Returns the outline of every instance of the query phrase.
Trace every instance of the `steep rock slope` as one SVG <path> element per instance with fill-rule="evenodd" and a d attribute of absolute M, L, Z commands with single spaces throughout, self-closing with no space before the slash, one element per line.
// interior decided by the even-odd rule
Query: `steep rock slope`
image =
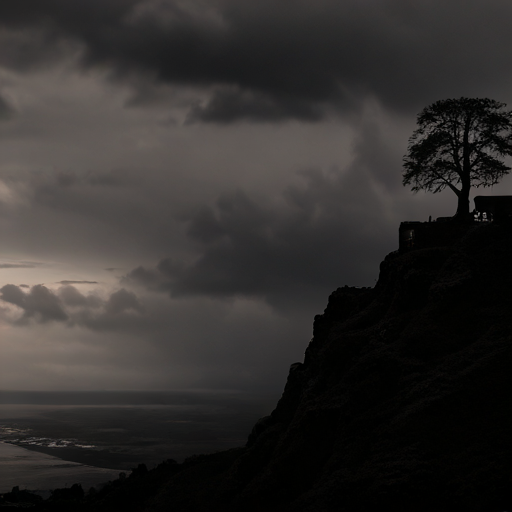
<path fill-rule="evenodd" d="M 314 336 L 306 350 L 304 363 L 292 365 L 284 393 L 275 410 L 255 425 L 246 448 L 228 455 L 205 456 L 170 480 L 148 506 L 147 510 L 234 511 L 284 511 L 303 512 L 345 510 L 452 510 L 499 511 L 512 506 L 512 233 L 511 225 L 472 226 L 451 246 L 389 254 L 382 263 L 378 282 L 374 289 L 339 288 L 330 297 L 325 313 L 314 318 Z"/>

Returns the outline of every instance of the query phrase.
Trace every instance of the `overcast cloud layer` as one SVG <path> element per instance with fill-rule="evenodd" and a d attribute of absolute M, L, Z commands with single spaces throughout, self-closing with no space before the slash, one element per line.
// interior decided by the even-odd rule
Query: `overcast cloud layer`
<path fill-rule="evenodd" d="M 507 1 L 380 1 L 108 0 L 81 2 L 62 0 L 2 0 L 0 8 L 0 389 L 146 389 L 199 388 L 281 392 L 289 364 L 301 359 L 311 335 L 313 315 L 322 312 L 330 292 L 341 285 L 373 286 L 378 276 L 378 263 L 396 247 L 399 221 L 452 215 L 457 205 L 449 190 L 437 195 L 413 194 L 401 186 L 401 162 L 419 110 L 436 100 L 462 96 L 489 97 L 512 105 L 511 33 L 512 5 Z M 510 176 L 489 193 L 512 194 Z"/>

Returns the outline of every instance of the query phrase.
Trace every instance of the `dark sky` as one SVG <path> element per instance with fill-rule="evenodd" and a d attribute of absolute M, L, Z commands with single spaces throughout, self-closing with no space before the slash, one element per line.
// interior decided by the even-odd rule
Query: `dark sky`
<path fill-rule="evenodd" d="M 401 185 L 401 162 L 419 110 L 436 100 L 466 96 L 492 98 L 512 105 L 512 4 L 507 0 L 416 0 L 288 0 L 87 0 L 1 0 L 0 13 L 0 389 L 212 389 L 280 392 L 290 364 L 301 359 L 312 333 L 313 316 L 324 310 L 329 293 L 341 285 L 374 286 L 381 259 L 396 247 L 399 221 L 451 215 L 456 209 L 455 197 L 449 190 L 437 195 L 413 194 Z M 511 177 L 487 193 L 512 194 Z"/>

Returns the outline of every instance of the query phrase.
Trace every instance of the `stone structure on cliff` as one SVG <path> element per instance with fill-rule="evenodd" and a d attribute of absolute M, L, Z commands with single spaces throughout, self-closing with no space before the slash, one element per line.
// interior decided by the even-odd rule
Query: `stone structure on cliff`
<path fill-rule="evenodd" d="M 512 196 L 478 196 L 474 198 L 475 210 L 471 215 L 471 219 L 466 222 L 452 222 L 452 217 L 440 217 L 433 222 L 429 218 L 429 222 L 407 221 L 401 223 L 399 229 L 399 251 L 403 252 L 414 249 L 452 245 L 467 231 L 469 225 L 484 222 L 510 222 L 512 218 Z"/>
<path fill-rule="evenodd" d="M 481 221 L 484 215 L 486 220 L 504 221 L 509 220 L 512 216 L 512 196 L 478 196 L 474 198 L 475 205 L 475 209 L 478 213 Z"/>

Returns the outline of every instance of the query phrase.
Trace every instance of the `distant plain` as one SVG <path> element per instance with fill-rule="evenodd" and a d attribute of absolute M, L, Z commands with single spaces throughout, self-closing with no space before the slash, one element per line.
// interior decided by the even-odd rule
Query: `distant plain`
<path fill-rule="evenodd" d="M 244 445 L 252 427 L 259 417 L 269 414 L 276 403 L 276 396 L 258 396 L 226 392 L 217 393 L 207 392 L 98 392 L 88 393 L 0 392 L 0 441 L 68 461 L 94 467 L 128 472 L 142 462 L 150 468 L 164 460 L 173 459 L 179 462 L 192 455 L 218 451 Z M 4 446 L 4 457 L 0 457 L 0 476 L 7 474 L 15 461 L 9 461 L 8 447 Z M 42 464 L 34 462 L 34 467 L 25 464 L 23 471 L 33 473 L 40 478 Z M 30 475 L 24 474 L 23 480 L 30 489 Z"/>

